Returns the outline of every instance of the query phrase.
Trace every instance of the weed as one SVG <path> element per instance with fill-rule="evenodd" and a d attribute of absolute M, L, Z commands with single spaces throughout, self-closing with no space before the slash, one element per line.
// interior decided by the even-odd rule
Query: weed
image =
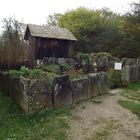
<path fill-rule="evenodd" d="M 130 89 L 135 91 L 140 90 L 140 81 L 139 81 L 132 83 L 128 85 L 127 89 Z"/>
<path fill-rule="evenodd" d="M 35 115 L 27 115 L 21 111 L 19 107 L 8 97 L 4 95 L 4 94 L 0 92 L 0 130 L 0 139 L 3 140 L 11 139 L 14 140 L 21 140 L 19 139 L 26 140 L 40 140 L 45 139 L 52 140 L 66 140 L 67 135 L 66 131 L 68 128 L 67 120 L 70 114 L 72 108 L 68 106 L 60 109 L 55 109 L 47 110 L 49 111 L 43 113 L 39 113 Z"/>
<path fill-rule="evenodd" d="M 5 74 L 8 74 L 12 77 L 18 77 L 22 76 L 28 78 L 43 78 L 45 74 L 45 72 L 43 70 L 39 69 L 29 69 L 24 66 L 23 66 L 19 69 L 21 70 L 10 70 L 6 72 L 2 72 Z"/>
<path fill-rule="evenodd" d="M 122 86 L 121 77 L 121 72 L 120 71 L 110 70 L 108 73 L 108 82 L 109 86 L 111 89 L 121 87 Z"/>
<path fill-rule="evenodd" d="M 136 103 L 132 101 L 123 100 L 119 100 L 119 103 L 121 106 L 130 110 L 140 118 L 140 103 Z"/>
<path fill-rule="evenodd" d="M 119 100 L 119 103 L 121 106 L 130 110 L 140 118 L 140 101 L 139 103 L 140 99 L 140 81 L 136 82 L 129 84 L 127 88 L 125 89 L 124 90 L 122 94 L 124 96 L 128 98 L 129 99 L 131 99 L 131 101 L 127 100 Z"/>

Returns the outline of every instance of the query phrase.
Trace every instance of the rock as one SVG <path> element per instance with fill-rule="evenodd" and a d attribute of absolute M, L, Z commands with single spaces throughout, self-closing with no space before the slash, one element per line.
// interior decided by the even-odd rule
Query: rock
<path fill-rule="evenodd" d="M 122 58 L 122 67 L 126 66 L 127 60 L 128 62 L 128 58 Z"/>
<path fill-rule="evenodd" d="M 131 65 L 130 72 L 130 81 L 133 82 L 140 80 L 139 79 L 139 67 L 135 65 L 133 65 L 132 67 Z"/>
<path fill-rule="evenodd" d="M 49 86 L 47 81 L 45 80 L 41 80 L 37 79 L 39 80 L 31 80 L 28 93 L 29 99 L 29 112 L 33 113 L 36 112 L 40 111 L 41 109 L 46 110 L 47 110 L 53 107 L 52 102 L 52 91 L 50 86 Z"/>
<path fill-rule="evenodd" d="M 126 63 L 127 66 L 131 66 L 136 64 L 136 60 L 131 58 L 129 58 Z"/>
<path fill-rule="evenodd" d="M 66 62 L 65 58 L 58 58 L 58 64 L 61 65 L 65 65 L 66 63 Z"/>
<path fill-rule="evenodd" d="M 73 103 L 77 103 L 77 102 L 88 98 L 88 91 L 89 85 L 89 81 L 87 77 L 79 79 L 78 79 L 71 81 L 72 91 Z"/>
<path fill-rule="evenodd" d="M 51 64 L 58 64 L 58 59 L 54 57 L 49 57 L 48 59 L 48 63 Z"/>
<path fill-rule="evenodd" d="M 107 78 L 107 74 L 105 72 L 102 72 L 98 73 L 98 87 L 99 93 L 100 95 L 109 93 L 108 85 Z"/>
<path fill-rule="evenodd" d="M 92 73 L 94 74 L 89 74 L 88 78 L 89 80 L 89 87 L 88 94 L 88 98 L 94 97 L 98 95 L 99 95 L 98 84 L 98 78 L 97 73 Z"/>
<path fill-rule="evenodd" d="M 69 76 L 67 75 L 62 75 L 64 76 L 57 77 L 54 82 L 53 87 L 54 90 L 53 91 L 54 105 L 57 109 L 57 107 L 61 107 L 67 105 L 71 105 L 72 103 L 72 91 L 70 83 Z"/>
<path fill-rule="evenodd" d="M 121 78 L 123 86 L 124 85 L 128 85 L 126 84 L 130 83 L 130 79 L 131 67 L 129 66 L 124 66 L 121 72 Z"/>
<path fill-rule="evenodd" d="M 48 62 L 49 58 L 45 57 L 43 57 L 43 64 L 48 64 Z"/>

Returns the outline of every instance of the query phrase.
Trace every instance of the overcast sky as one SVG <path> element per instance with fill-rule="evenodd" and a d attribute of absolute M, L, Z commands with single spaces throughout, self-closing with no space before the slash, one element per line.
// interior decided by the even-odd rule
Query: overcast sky
<path fill-rule="evenodd" d="M 0 0 L 0 20 L 1 20 L 6 17 L 16 17 L 16 19 L 24 21 L 26 23 L 41 24 L 45 24 L 46 22 L 46 18 L 49 14 L 58 13 L 63 13 L 68 10 L 74 9 L 78 7 L 82 6 L 90 8 L 98 9 L 100 8 L 107 7 L 114 11 L 115 12 L 121 13 L 125 13 L 130 8 L 129 5 L 129 4 L 133 2 L 137 2 L 140 0 Z"/>

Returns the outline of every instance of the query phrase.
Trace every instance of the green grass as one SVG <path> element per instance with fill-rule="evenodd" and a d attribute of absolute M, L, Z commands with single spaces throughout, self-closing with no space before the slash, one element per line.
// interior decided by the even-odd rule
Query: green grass
<path fill-rule="evenodd" d="M 123 107 L 130 110 L 140 118 L 140 81 L 137 82 L 129 84 L 127 88 L 125 88 L 122 94 L 123 96 L 127 97 L 128 100 L 119 100 L 119 104 Z"/>
<path fill-rule="evenodd" d="M 56 109 L 50 110 L 44 113 L 39 113 L 35 115 L 28 115 L 22 112 L 18 106 L 8 97 L 6 96 L 1 92 L 0 93 L 0 140 L 65 140 L 67 139 L 67 135 L 66 131 L 68 128 L 67 120 L 69 116 L 71 111 L 71 107 L 67 107 L 60 109 Z"/>
<path fill-rule="evenodd" d="M 132 83 L 128 85 L 127 89 L 134 90 L 135 91 L 140 90 L 140 81 L 139 81 Z"/>
<path fill-rule="evenodd" d="M 127 88 L 125 88 L 122 94 L 123 95 L 128 98 L 131 99 L 135 100 L 140 101 L 140 81 L 139 81 L 132 83 L 127 86 Z"/>
<path fill-rule="evenodd" d="M 36 79 L 41 78 L 41 79 L 44 78 L 45 74 L 45 72 L 43 70 L 39 69 L 30 69 L 24 66 L 23 66 L 18 70 L 9 70 L 2 73 L 6 75 L 9 74 L 11 78 L 12 76 L 13 78 L 22 76 L 28 78 L 38 78 Z"/>
<path fill-rule="evenodd" d="M 123 93 L 121 94 L 124 96 L 130 99 L 131 99 L 135 100 L 140 101 L 140 91 L 137 91 L 129 89 L 124 89 Z"/>
<path fill-rule="evenodd" d="M 132 101 L 123 100 L 119 100 L 119 103 L 121 106 L 130 110 L 140 118 L 140 103 L 136 103 Z"/>

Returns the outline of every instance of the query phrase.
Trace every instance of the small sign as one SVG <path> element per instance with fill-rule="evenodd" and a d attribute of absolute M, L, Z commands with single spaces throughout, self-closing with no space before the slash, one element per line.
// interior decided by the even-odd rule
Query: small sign
<path fill-rule="evenodd" d="M 122 70 L 122 63 L 119 63 L 115 62 L 115 64 L 114 69 L 117 70 Z"/>

